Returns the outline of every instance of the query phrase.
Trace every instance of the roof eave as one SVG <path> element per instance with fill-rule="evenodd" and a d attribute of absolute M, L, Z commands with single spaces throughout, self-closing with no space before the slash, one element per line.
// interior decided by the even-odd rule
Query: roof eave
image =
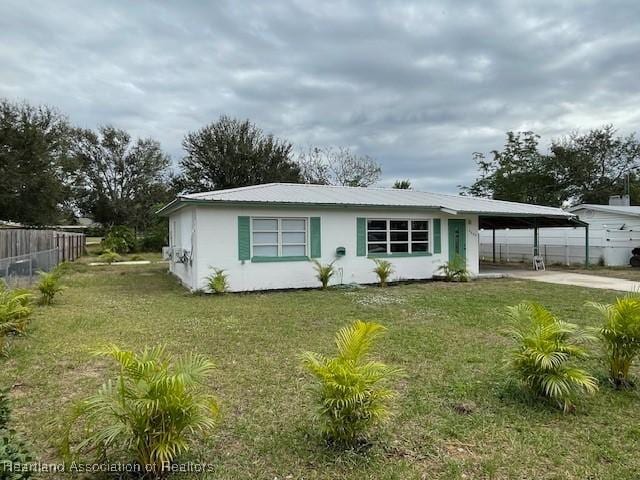
<path fill-rule="evenodd" d="M 475 215 L 538 217 L 554 217 L 561 218 L 576 217 L 576 215 L 568 213 L 561 213 L 553 214 L 545 213 L 503 212 L 456 210 L 441 206 L 384 205 L 376 204 L 345 204 L 323 203 L 281 202 L 247 201 L 207 200 L 182 197 L 178 197 L 156 212 L 158 215 L 167 216 L 180 209 L 189 205 L 194 206 L 200 205 L 205 206 L 225 206 L 229 207 L 240 206 L 269 207 L 301 208 L 308 207 L 340 209 L 353 208 L 385 209 L 396 210 L 427 210 L 440 211 L 452 215 L 462 214 Z"/>
<path fill-rule="evenodd" d="M 439 206 L 384 205 L 376 204 L 337 204 L 333 203 L 289 202 L 263 201 L 241 201 L 191 199 L 183 197 L 179 197 L 160 209 L 156 213 L 160 215 L 168 215 L 179 209 L 190 205 L 195 206 L 199 205 L 204 206 L 223 206 L 227 207 L 242 206 L 267 207 L 276 208 L 280 207 L 291 208 L 295 208 L 314 207 L 339 209 L 352 208 L 405 209 L 403 210 L 425 210 L 444 211 L 454 214 L 458 212 Z"/>
<path fill-rule="evenodd" d="M 493 216 L 516 217 L 532 217 L 530 218 L 539 217 L 566 218 L 577 218 L 577 216 L 573 214 L 565 213 L 537 213 L 529 212 L 525 213 L 511 212 L 502 212 L 480 211 L 462 211 L 458 211 L 459 214 L 472 214 L 482 216 Z"/>
<path fill-rule="evenodd" d="M 581 204 L 568 209 L 571 213 L 579 210 L 593 210 L 606 213 L 616 214 L 636 217 L 640 216 L 640 213 L 633 211 L 629 211 L 621 209 L 620 207 L 626 207 L 624 206 L 601 205 L 585 204 Z"/>
<path fill-rule="evenodd" d="M 176 197 L 175 199 L 155 212 L 158 215 L 163 216 L 167 216 L 174 211 L 180 208 L 181 206 L 180 204 L 184 201 L 183 197 Z"/>

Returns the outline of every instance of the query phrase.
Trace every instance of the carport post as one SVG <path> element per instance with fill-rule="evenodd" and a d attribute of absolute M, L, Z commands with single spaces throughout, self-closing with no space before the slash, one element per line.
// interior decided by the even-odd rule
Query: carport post
<path fill-rule="evenodd" d="M 538 256 L 539 254 L 539 233 L 538 228 L 536 225 L 534 228 L 534 256 Z"/>
<path fill-rule="evenodd" d="M 585 228 L 585 267 L 589 267 L 589 226 L 587 223 L 584 228 Z"/>
<path fill-rule="evenodd" d="M 496 263 L 496 234 L 495 227 L 492 231 L 492 237 L 493 241 L 492 246 L 492 251 L 493 263 Z"/>

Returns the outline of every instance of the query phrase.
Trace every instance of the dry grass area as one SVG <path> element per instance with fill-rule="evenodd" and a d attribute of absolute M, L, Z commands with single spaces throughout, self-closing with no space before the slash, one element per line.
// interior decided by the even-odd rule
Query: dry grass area
<path fill-rule="evenodd" d="M 91 267 L 79 263 L 64 279 L 66 288 L 56 305 L 36 310 L 29 336 L 13 341 L 9 359 L 0 359 L 0 386 L 10 386 L 16 428 L 31 440 L 41 460 L 58 460 L 59 425 L 76 401 L 93 392 L 113 372 L 113 366 L 90 355 L 91 350 L 110 342 L 132 350 L 163 342 L 175 354 L 196 350 L 215 361 L 218 372 L 209 384 L 220 400 L 223 413 L 217 433 L 211 436 L 195 438 L 187 459 L 212 463 L 214 471 L 206 478 L 217 479 L 342 479 L 505 478 L 568 479 L 600 478 L 631 479 L 640 477 L 640 399 L 637 391 L 615 392 L 604 383 L 599 394 L 579 403 L 577 413 L 566 415 L 545 405 L 528 403 L 507 393 L 501 364 L 508 342 L 500 333 L 505 324 L 504 307 L 527 299 L 540 302 L 563 318 L 586 326 L 596 322 L 595 313 L 582 307 L 586 301 L 612 301 L 614 292 L 510 280 L 486 280 L 463 284 L 427 283 L 352 290 L 304 291 L 225 295 L 221 297 L 188 295 L 166 272 L 166 265 Z M 307 377 L 300 367 L 300 351 L 331 352 L 334 331 L 355 319 L 379 321 L 389 328 L 378 349 L 380 359 L 404 369 L 407 376 L 396 384 L 399 391 L 395 420 L 376 436 L 373 446 L 365 452 L 337 452 L 326 447 L 313 429 Z M 601 378 L 605 371 L 596 357 L 584 365 Z"/>

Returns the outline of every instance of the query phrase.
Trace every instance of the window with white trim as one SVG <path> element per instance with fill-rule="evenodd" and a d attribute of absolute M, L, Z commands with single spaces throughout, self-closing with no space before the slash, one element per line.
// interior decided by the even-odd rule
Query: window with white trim
<path fill-rule="evenodd" d="M 427 253 L 429 250 L 429 221 L 422 219 L 367 219 L 367 250 L 368 254 L 391 254 L 414 253 Z"/>
<path fill-rule="evenodd" d="M 253 256 L 258 257 L 280 257 L 307 256 L 307 218 L 265 218 L 257 217 L 252 219 L 252 246 Z"/>

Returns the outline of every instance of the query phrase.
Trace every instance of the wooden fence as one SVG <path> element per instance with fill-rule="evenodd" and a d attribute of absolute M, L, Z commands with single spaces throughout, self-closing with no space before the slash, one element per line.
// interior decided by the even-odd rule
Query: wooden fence
<path fill-rule="evenodd" d="M 47 250 L 58 249 L 58 262 L 67 261 L 72 261 L 79 257 L 84 253 L 86 245 L 86 238 L 84 234 L 77 233 L 63 232 L 52 230 L 22 229 L 0 229 L 0 259 L 20 256 Z"/>

